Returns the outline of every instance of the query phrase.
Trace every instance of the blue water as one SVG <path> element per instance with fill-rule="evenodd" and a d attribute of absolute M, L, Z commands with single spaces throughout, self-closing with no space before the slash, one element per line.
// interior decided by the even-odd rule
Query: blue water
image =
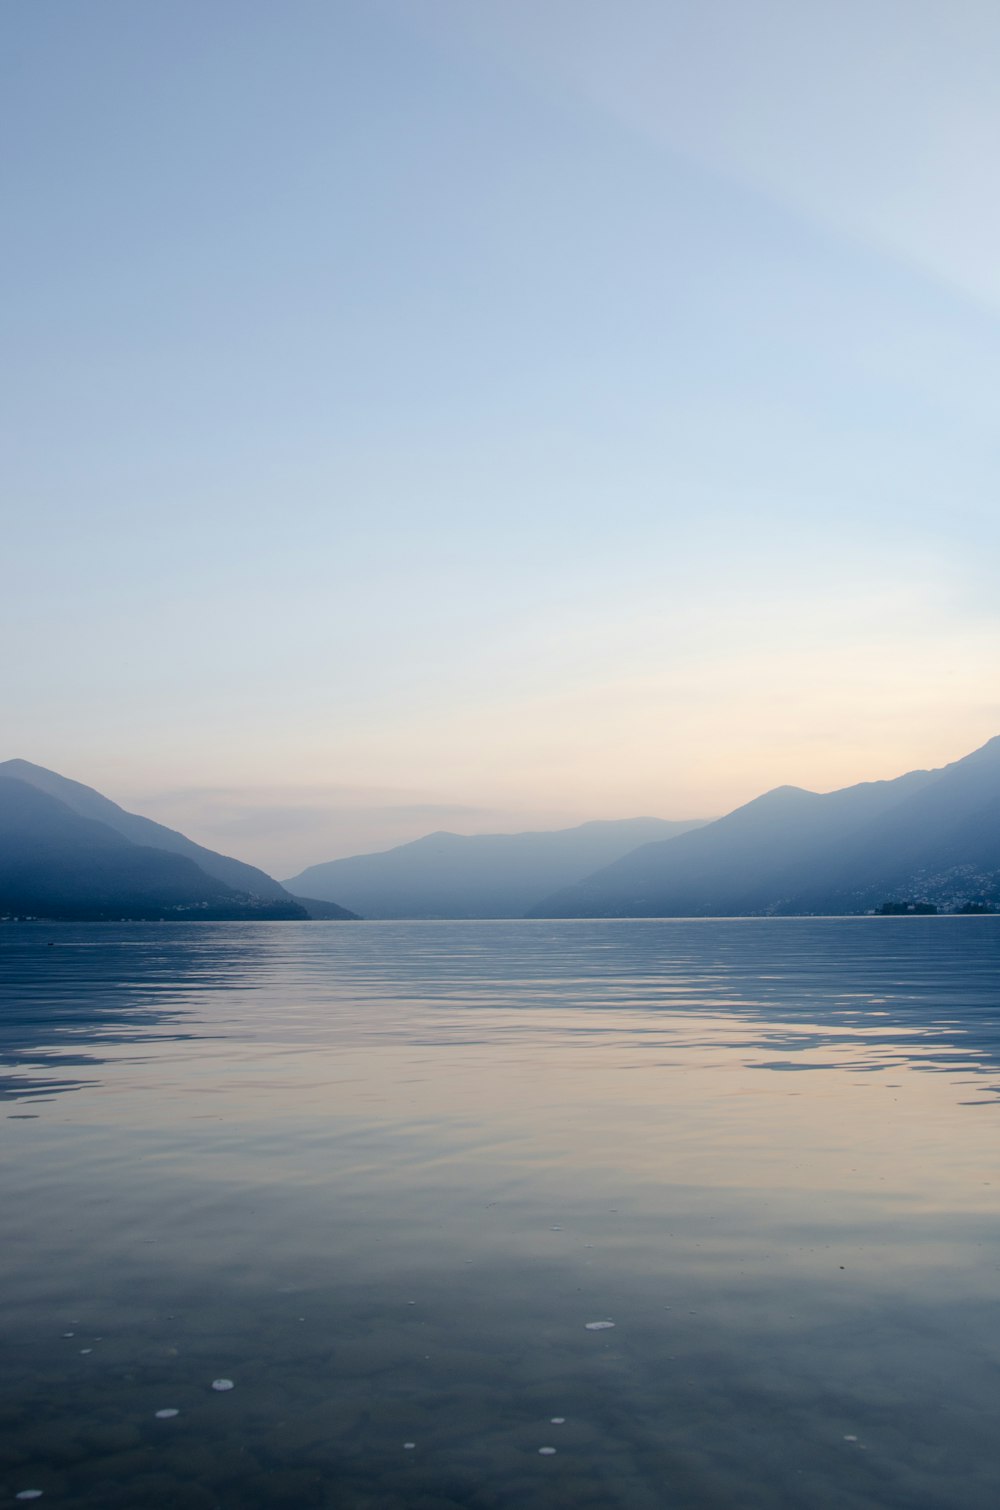
<path fill-rule="evenodd" d="M 0 1325 L 0 1503 L 37 1488 L 45 1505 L 131 1510 L 155 1507 L 331 1506 L 365 1510 L 534 1507 L 990 1507 L 1000 1503 L 996 1416 L 1000 1353 L 1000 918 L 901 919 L 412 924 L 6 925 L 0 928 Z"/>

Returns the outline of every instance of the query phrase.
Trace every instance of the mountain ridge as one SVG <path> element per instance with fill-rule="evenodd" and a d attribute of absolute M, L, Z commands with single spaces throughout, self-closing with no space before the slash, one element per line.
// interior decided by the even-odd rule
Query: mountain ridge
<path fill-rule="evenodd" d="M 0 762 L 0 915 L 45 916 L 95 920 L 121 917 L 304 920 L 311 917 L 347 919 L 355 915 L 331 902 L 294 898 L 262 870 L 209 850 L 175 831 L 125 810 L 93 789 L 21 758 Z"/>
<path fill-rule="evenodd" d="M 870 911 L 884 901 L 903 900 L 904 894 L 944 906 L 988 892 L 1000 894 L 1000 735 L 976 751 L 934 771 L 916 770 L 887 781 L 865 782 L 823 794 L 787 787 L 774 788 L 708 825 L 663 845 L 649 844 L 547 899 L 531 910 L 531 916 L 727 916 Z"/>
<path fill-rule="evenodd" d="M 208 849 L 176 831 L 143 816 L 129 812 L 93 788 L 28 761 L 16 758 L 0 762 L 0 776 L 12 775 L 47 792 L 81 815 L 96 818 L 135 843 L 187 855 L 208 874 L 238 890 L 262 897 L 285 898 L 288 893 L 278 882 L 258 868 Z"/>
<path fill-rule="evenodd" d="M 92 788 L 20 758 L 0 762 L 0 913 L 84 917 L 179 916 L 278 918 L 462 918 L 795 915 L 869 912 L 883 908 L 1000 909 L 1000 734 L 976 750 L 939 768 L 819 793 L 790 784 L 773 787 L 717 820 L 597 819 L 565 829 L 465 836 L 444 828 L 390 849 L 309 866 L 284 885 L 254 866 L 207 849 L 178 832 L 125 809 Z"/>
<path fill-rule="evenodd" d="M 653 833 L 675 835 L 696 827 L 701 820 L 634 819 L 596 820 L 561 830 L 531 830 L 513 834 L 461 835 L 442 829 L 386 850 L 331 861 L 307 868 L 285 883 L 290 889 L 320 896 L 331 890 L 368 918 L 518 918 L 547 893 L 552 883 L 584 876 L 605 859 L 628 852 Z"/>

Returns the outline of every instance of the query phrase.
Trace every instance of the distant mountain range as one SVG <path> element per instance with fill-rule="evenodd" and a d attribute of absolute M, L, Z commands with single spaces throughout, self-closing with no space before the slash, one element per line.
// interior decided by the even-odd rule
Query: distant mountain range
<path fill-rule="evenodd" d="M 652 840 L 665 841 L 699 827 L 700 820 L 672 821 L 650 818 L 590 822 L 565 830 L 467 836 L 441 831 L 384 852 L 361 855 L 312 866 L 285 883 L 289 889 L 321 898 L 336 897 L 367 918 L 520 918 L 558 888 L 567 887 Z"/>
<path fill-rule="evenodd" d="M 823 795 L 792 787 L 777 788 L 718 820 L 667 842 L 649 843 L 528 909 L 534 917 L 789 915 L 863 913 L 887 904 L 919 902 L 951 911 L 975 902 L 1000 905 L 1000 736 L 968 756 L 938 770 L 912 772 L 895 780 L 861 784 Z"/>
<path fill-rule="evenodd" d="M 558 831 L 464 836 L 442 831 L 384 852 L 355 856 L 310 867 L 283 885 L 254 867 L 211 851 L 169 828 L 124 810 L 100 793 L 24 760 L 0 762 L 0 915 L 63 918 L 275 919 L 334 918 L 429 919 L 816 915 L 918 910 L 1000 910 L 1000 737 L 948 766 L 823 794 L 781 786 L 714 821 L 670 821 L 652 818 L 592 822 Z"/>
<path fill-rule="evenodd" d="M 189 920 L 351 918 L 355 915 L 330 901 L 294 897 L 263 871 L 200 846 L 176 831 L 127 811 L 92 789 L 29 762 L 15 759 L 0 763 L 0 915 L 89 920 L 132 918 Z"/>

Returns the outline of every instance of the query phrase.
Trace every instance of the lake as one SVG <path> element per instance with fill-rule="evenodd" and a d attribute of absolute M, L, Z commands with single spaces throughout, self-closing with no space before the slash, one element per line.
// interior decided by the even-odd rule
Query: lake
<path fill-rule="evenodd" d="M 39 1489 L 43 1504 L 92 1510 L 288 1506 L 397 1510 L 715 1507 L 994 1510 L 1000 1501 L 1000 917 L 516 923 L 0 926 L 0 1132 L 2 1136 L 0 1503 Z"/>

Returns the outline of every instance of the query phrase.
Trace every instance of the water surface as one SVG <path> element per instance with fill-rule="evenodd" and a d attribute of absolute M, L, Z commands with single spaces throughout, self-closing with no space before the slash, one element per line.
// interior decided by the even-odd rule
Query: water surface
<path fill-rule="evenodd" d="M 297 1505 L 412 1510 L 452 1507 L 890 1507 L 994 1510 L 1000 1498 L 997 1444 L 1000 1068 L 1000 918 L 489 923 L 17 926 L 0 927 L 0 1135 L 2 1142 L 0 1502 L 37 1487 L 47 1504 L 106 1510 Z"/>

